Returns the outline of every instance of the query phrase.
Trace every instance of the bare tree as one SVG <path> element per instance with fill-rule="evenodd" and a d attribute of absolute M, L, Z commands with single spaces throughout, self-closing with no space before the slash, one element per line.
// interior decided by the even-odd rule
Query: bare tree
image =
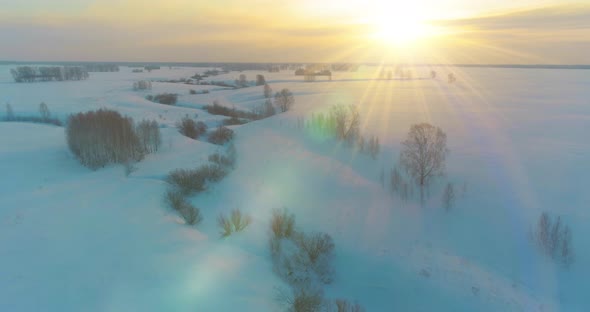
<path fill-rule="evenodd" d="M 266 85 L 266 81 L 264 75 L 258 74 L 260 75 L 256 75 L 256 84 L 257 86 Z"/>
<path fill-rule="evenodd" d="M 275 104 L 282 111 L 280 112 L 285 112 L 289 110 L 293 105 L 295 101 L 292 92 L 288 89 L 282 89 L 281 91 L 276 93 L 274 98 Z"/>
<path fill-rule="evenodd" d="M 43 121 L 47 121 L 48 120 L 50 116 L 50 112 L 47 105 L 43 102 L 41 102 L 39 106 L 39 110 L 41 118 Z"/>
<path fill-rule="evenodd" d="M 409 176 L 413 178 L 420 189 L 422 200 L 424 193 L 424 189 L 434 177 L 439 176 L 444 174 L 446 157 L 449 151 L 446 146 L 446 134 L 439 128 L 426 123 L 412 125 L 405 141 L 402 142 L 403 148 L 400 155 L 400 164 L 405 169 Z"/>
<path fill-rule="evenodd" d="M 339 140 L 346 141 L 351 143 L 360 136 L 360 113 L 355 105 L 347 105 L 337 104 L 332 107 L 329 114 L 329 118 L 334 121 L 335 130 L 336 138 Z"/>
<path fill-rule="evenodd" d="M 7 121 L 11 121 L 15 119 L 15 117 L 14 112 L 10 103 L 7 103 L 6 106 L 6 114 L 5 118 Z"/>
<path fill-rule="evenodd" d="M 447 185 L 445 188 L 442 199 L 442 204 L 446 211 L 448 211 L 453 207 L 455 199 L 455 193 L 454 188 L 452 183 L 447 183 Z"/>
<path fill-rule="evenodd" d="M 268 99 L 270 99 L 272 96 L 272 89 L 269 85 L 265 83 L 264 86 L 264 97 Z"/>

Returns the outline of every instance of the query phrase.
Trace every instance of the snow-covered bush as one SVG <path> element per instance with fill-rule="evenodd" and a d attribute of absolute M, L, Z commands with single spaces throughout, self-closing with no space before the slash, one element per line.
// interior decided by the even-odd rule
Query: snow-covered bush
<path fill-rule="evenodd" d="M 109 163 L 124 163 L 128 161 L 136 161 L 141 160 L 146 152 L 142 147 L 133 125 L 133 119 L 121 116 L 118 112 L 110 110 L 100 109 L 100 110 L 77 114 L 69 116 L 66 131 L 66 135 L 69 148 L 82 164 L 90 168 L 95 169 L 102 167 Z"/>
<path fill-rule="evenodd" d="M 220 126 L 214 131 L 209 134 L 208 141 L 213 144 L 222 145 L 232 140 L 234 135 L 234 131 L 224 126 Z"/>
<path fill-rule="evenodd" d="M 574 257 L 572 242 L 572 235 L 569 226 L 562 223 L 560 215 L 558 216 L 554 222 L 547 212 L 543 212 L 539 218 L 535 235 L 538 247 L 545 255 L 561 263 L 567 267 L 573 263 Z"/>

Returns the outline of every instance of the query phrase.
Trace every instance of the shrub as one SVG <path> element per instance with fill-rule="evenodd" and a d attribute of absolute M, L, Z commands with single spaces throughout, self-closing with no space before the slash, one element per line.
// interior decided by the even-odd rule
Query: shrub
<path fill-rule="evenodd" d="M 94 169 L 104 166 L 109 163 L 124 163 L 128 161 L 137 161 L 142 159 L 145 152 L 142 148 L 138 137 L 133 126 L 133 122 L 131 118 L 121 116 L 118 112 L 110 110 L 99 109 L 101 110 L 75 114 L 69 117 L 66 132 L 68 146 L 72 152 L 84 166 Z"/>
<path fill-rule="evenodd" d="M 222 237 L 226 237 L 230 236 L 233 231 L 231 221 L 226 217 L 222 214 L 221 213 L 218 217 L 217 222 L 218 220 L 218 225 L 221 229 L 220 234 Z"/>
<path fill-rule="evenodd" d="M 194 139 L 196 139 L 205 132 L 206 132 L 206 125 L 205 127 L 205 131 L 202 130 L 202 126 L 198 126 L 196 122 L 192 119 L 188 117 L 184 117 L 178 124 L 177 122 L 177 127 L 180 133 L 187 137 Z"/>
<path fill-rule="evenodd" d="M 165 204 L 169 207 L 176 211 L 180 211 L 184 205 L 186 205 L 187 201 L 184 196 L 180 191 L 172 189 L 170 189 L 165 193 L 164 200 Z"/>
<path fill-rule="evenodd" d="M 330 309 L 327 311 L 330 312 L 365 312 L 365 310 L 360 304 L 356 303 L 351 303 L 348 301 L 344 299 L 336 299 L 332 304 Z"/>
<path fill-rule="evenodd" d="M 247 123 L 247 121 L 242 120 L 236 117 L 233 117 L 225 119 L 222 121 L 223 125 L 227 126 L 236 125 L 241 125 Z"/>
<path fill-rule="evenodd" d="M 142 80 L 140 81 L 134 82 L 133 87 L 134 90 L 150 90 L 152 89 L 152 85 L 150 81 Z"/>
<path fill-rule="evenodd" d="M 552 219 L 545 211 L 540 217 L 537 225 L 536 236 L 537 243 L 542 252 L 554 260 L 560 262 L 567 267 L 573 263 L 574 257 L 572 246 L 572 237 L 570 228 L 566 225 L 563 225 L 559 215 L 554 222 Z"/>
<path fill-rule="evenodd" d="M 331 283 L 333 276 L 333 270 L 331 267 L 331 260 L 333 256 L 334 244 L 331 236 L 325 233 L 316 233 L 310 234 L 302 233 L 298 233 L 295 238 L 295 242 L 303 256 L 298 256 L 297 259 L 302 262 L 300 264 L 307 268 L 312 268 L 321 282 L 325 284 Z"/>
<path fill-rule="evenodd" d="M 188 205 L 184 205 L 180 210 L 180 214 L 188 225 L 195 225 L 199 224 L 202 220 L 203 218 L 198 208 L 193 206 L 192 204 L 188 203 Z"/>
<path fill-rule="evenodd" d="M 208 158 L 209 161 L 214 163 L 220 166 L 228 168 L 233 168 L 234 166 L 235 159 L 231 159 L 230 157 L 223 155 L 219 153 L 211 154 Z"/>
<path fill-rule="evenodd" d="M 161 135 L 159 126 L 157 122 L 153 120 L 152 121 L 146 120 L 142 120 L 136 127 L 136 132 L 142 149 L 147 153 L 152 153 L 156 152 L 159 148 L 161 144 Z"/>
<path fill-rule="evenodd" d="M 320 289 L 315 291 L 310 289 L 300 288 L 294 291 L 293 298 L 291 304 L 290 311 L 297 312 L 310 312 L 321 311 L 323 304 L 323 293 Z"/>
<path fill-rule="evenodd" d="M 252 222 L 252 218 L 248 215 L 243 215 L 241 211 L 237 209 L 234 209 L 231 214 L 231 222 L 233 226 L 235 232 L 239 232 L 245 229 Z"/>
<path fill-rule="evenodd" d="M 219 165 L 204 165 L 195 169 L 176 169 L 168 174 L 167 181 L 178 189 L 183 194 L 188 195 L 197 192 L 205 191 L 207 182 L 217 182 L 227 175 L 227 171 Z"/>
<path fill-rule="evenodd" d="M 197 91 L 193 89 L 192 88 L 189 92 L 189 94 L 193 95 L 197 94 Z"/>
<path fill-rule="evenodd" d="M 163 94 L 158 94 L 154 96 L 150 95 L 146 97 L 147 100 L 158 103 L 168 105 L 175 105 L 177 101 L 178 96 L 177 94 L 169 93 L 161 93 Z"/>
<path fill-rule="evenodd" d="M 222 145 L 232 140 L 234 135 L 234 131 L 224 126 L 220 126 L 214 131 L 209 135 L 208 140 L 211 143 L 219 145 Z"/>
<path fill-rule="evenodd" d="M 222 214 L 219 215 L 218 220 L 218 224 L 221 230 L 220 233 L 222 237 L 230 236 L 234 232 L 239 232 L 245 229 L 252 221 L 251 217 L 248 215 L 243 215 L 241 211 L 237 209 L 234 209 L 231 214 L 229 219 Z"/>
<path fill-rule="evenodd" d="M 290 238 L 293 236 L 295 229 L 295 216 L 287 211 L 287 209 L 277 210 L 279 209 L 274 209 L 272 213 L 271 222 L 270 227 L 274 237 L 281 238 Z"/>
<path fill-rule="evenodd" d="M 210 114 L 215 115 L 219 115 L 238 118 L 252 119 L 256 119 L 259 117 L 255 114 L 250 112 L 234 109 L 236 108 L 230 108 L 220 105 L 218 101 L 214 101 L 212 105 L 206 105 L 202 107 Z"/>

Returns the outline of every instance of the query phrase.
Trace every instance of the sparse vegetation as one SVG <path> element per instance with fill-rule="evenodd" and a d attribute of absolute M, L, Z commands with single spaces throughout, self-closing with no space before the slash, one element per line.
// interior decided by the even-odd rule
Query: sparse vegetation
<path fill-rule="evenodd" d="M 208 141 L 213 144 L 222 145 L 232 140 L 234 135 L 234 131 L 224 126 L 220 126 L 214 131 L 209 134 Z"/>

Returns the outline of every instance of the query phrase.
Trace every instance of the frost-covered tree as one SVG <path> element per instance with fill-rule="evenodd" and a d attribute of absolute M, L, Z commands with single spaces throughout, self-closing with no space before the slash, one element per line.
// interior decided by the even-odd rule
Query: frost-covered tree
<path fill-rule="evenodd" d="M 420 188 L 421 192 L 421 199 L 423 199 L 423 191 L 433 178 L 444 174 L 446 157 L 449 151 L 446 145 L 447 138 L 445 133 L 439 128 L 426 123 L 412 125 L 405 141 L 402 142 L 402 150 L 400 156 L 400 164 L 413 179 Z"/>

